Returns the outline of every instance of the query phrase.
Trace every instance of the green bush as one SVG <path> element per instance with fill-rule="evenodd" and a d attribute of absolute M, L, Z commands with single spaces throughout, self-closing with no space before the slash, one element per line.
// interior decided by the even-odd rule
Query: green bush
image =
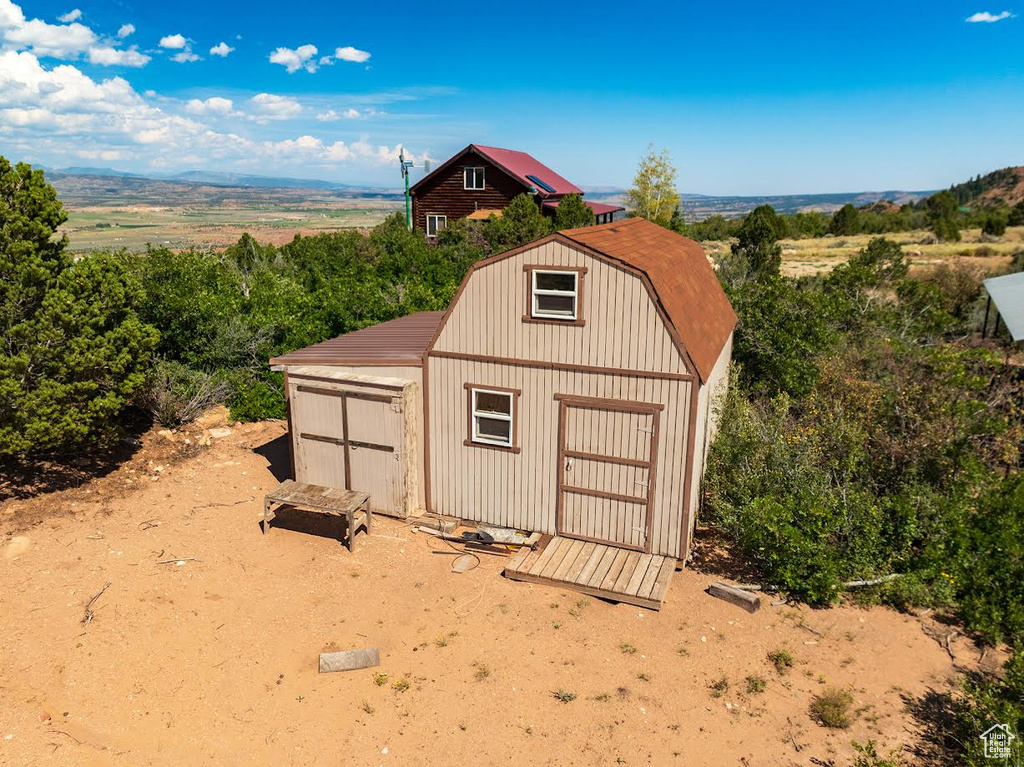
<path fill-rule="evenodd" d="M 959 555 L 955 566 L 957 601 L 966 624 L 990 642 L 1009 641 L 1024 642 L 1024 473 L 1010 476 L 973 506 L 962 527 Z"/>
<path fill-rule="evenodd" d="M 139 283 L 118 258 L 100 254 L 74 261 L 65 251 L 66 239 L 53 239 L 56 228 L 67 219 L 52 187 L 45 182 L 42 172 L 22 163 L 15 167 L 0 156 L 0 336 L 5 341 L 0 351 L 0 456 L 21 456 L 32 453 L 67 450 L 110 438 L 116 431 L 120 416 L 142 385 L 158 335 L 154 328 L 141 321 L 137 313 L 143 296 Z"/>
<path fill-rule="evenodd" d="M 1019 764 L 1024 758 L 1024 679 L 1024 650 L 1017 648 L 1005 665 L 1001 677 L 976 674 L 965 678 L 962 684 L 961 695 L 953 704 L 954 720 L 951 740 L 965 767 L 986 767 L 992 764 Z M 1003 761 L 995 761 L 984 754 L 984 742 L 980 736 L 997 723 L 1008 725 L 1016 737 L 1011 742 L 1010 759 Z"/>

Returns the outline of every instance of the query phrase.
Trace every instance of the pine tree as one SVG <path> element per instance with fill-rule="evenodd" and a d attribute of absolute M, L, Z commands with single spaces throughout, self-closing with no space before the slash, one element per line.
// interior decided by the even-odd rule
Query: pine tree
<path fill-rule="evenodd" d="M 555 222 L 555 227 L 557 231 L 593 225 L 595 220 L 594 213 L 584 201 L 581 195 L 571 194 L 562 198 L 556 211 Z"/>
<path fill-rule="evenodd" d="M 75 262 L 66 251 L 66 238 L 54 239 L 55 231 L 67 218 L 52 186 L 46 183 L 42 172 L 22 163 L 14 167 L 0 156 L 0 336 L 5 341 L 0 350 L 0 457 L 66 449 L 88 443 L 108 433 L 143 382 L 157 337 L 156 330 L 140 321 L 134 308 L 141 299 L 141 289 L 118 258 L 100 253 Z"/>

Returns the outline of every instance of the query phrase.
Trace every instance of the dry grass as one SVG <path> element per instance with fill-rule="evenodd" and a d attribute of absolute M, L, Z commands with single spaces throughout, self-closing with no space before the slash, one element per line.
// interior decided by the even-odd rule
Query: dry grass
<path fill-rule="evenodd" d="M 989 272 L 1006 265 L 1014 252 L 1024 247 L 1024 227 L 1011 227 L 995 243 L 984 237 L 979 229 L 962 230 L 962 241 L 949 243 L 935 242 L 933 234 L 925 229 L 881 235 L 901 244 L 912 267 L 923 267 L 954 260 L 967 259 Z M 783 251 L 782 273 L 793 277 L 829 271 L 866 246 L 876 235 L 863 234 L 849 237 L 823 237 L 780 241 Z M 706 252 L 714 258 L 729 251 L 732 241 L 710 242 L 701 243 Z"/>

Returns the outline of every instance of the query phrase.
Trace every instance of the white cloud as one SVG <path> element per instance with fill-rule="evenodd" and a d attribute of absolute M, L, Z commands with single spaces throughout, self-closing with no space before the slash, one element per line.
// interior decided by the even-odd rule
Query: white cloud
<path fill-rule="evenodd" d="M 316 119 L 323 122 L 328 122 L 337 121 L 342 119 L 351 120 L 367 119 L 383 113 L 371 107 L 361 111 L 351 107 L 344 110 L 339 113 L 333 109 L 329 109 L 316 115 Z"/>
<path fill-rule="evenodd" d="M 82 16 L 81 10 L 76 8 L 58 17 L 58 21 L 65 23 L 70 23 L 79 20 Z"/>
<path fill-rule="evenodd" d="M 168 35 L 161 38 L 159 42 L 160 47 L 168 49 L 184 49 L 188 44 L 187 39 L 179 33 Z"/>
<path fill-rule="evenodd" d="M 227 57 L 231 52 L 235 51 L 236 48 L 229 46 L 226 42 L 222 42 L 210 48 L 209 53 L 212 55 L 223 57 Z"/>
<path fill-rule="evenodd" d="M 358 63 L 363 63 L 370 59 L 371 55 L 369 52 L 357 49 L 352 46 L 338 47 L 335 52 L 335 57 L 339 60 Z"/>
<path fill-rule="evenodd" d="M 314 59 L 318 51 L 315 45 L 307 44 L 294 49 L 290 49 L 286 47 L 279 47 L 272 52 L 269 57 L 269 62 L 285 66 L 288 73 L 294 73 L 300 69 L 304 69 L 311 73 L 316 71 L 318 64 Z"/>
<path fill-rule="evenodd" d="M 122 39 L 123 39 L 133 34 L 136 30 L 135 26 L 130 23 L 126 23 L 119 28 L 117 32 L 117 36 Z"/>
<path fill-rule="evenodd" d="M 1005 10 L 997 14 L 993 14 L 987 11 L 975 13 L 964 20 L 969 23 L 992 23 L 1015 17 L 1009 10 Z"/>
<path fill-rule="evenodd" d="M 200 60 L 200 56 L 192 52 L 191 48 L 187 48 L 175 54 L 170 58 L 177 63 L 191 63 Z"/>
<path fill-rule="evenodd" d="M 134 45 L 127 49 L 120 49 L 108 46 L 98 46 L 90 48 L 88 52 L 89 63 L 107 66 L 115 66 L 142 67 L 149 63 L 152 57 L 141 52 Z"/>
<path fill-rule="evenodd" d="M 64 59 L 75 59 L 97 42 L 97 35 L 90 29 L 82 24 L 76 23 L 54 25 L 37 19 L 27 20 L 21 8 L 10 0 L 0 0 L 0 50 L 30 50 L 40 56 Z"/>
<path fill-rule="evenodd" d="M 185 106 L 185 110 L 195 114 L 224 116 L 232 114 L 234 105 L 231 99 L 220 97 L 211 97 L 204 100 L 196 99 L 192 99 L 187 102 Z"/>
<path fill-rule="evenodd" d="M 266 93 L 260 93 L 249 100 L 255 111 L 253 118 L 261 122 L 272 120 L 283 120 L 295 118 L 304 112 L 302 105 L 294 98 Z"/>

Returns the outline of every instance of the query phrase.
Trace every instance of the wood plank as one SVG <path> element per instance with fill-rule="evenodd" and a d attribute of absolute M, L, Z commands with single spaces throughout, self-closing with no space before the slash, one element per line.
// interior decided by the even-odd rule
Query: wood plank
<path fill-rule="evenodd" d="M 517 570 L 520 569 L 530 554 L 533 553 L 530 547 L 522 546 L 510 560 L 505 569 Z"/>
<path fill-rule="evenodd" d="M 652 589 L 663 566 L 665 558 L 661 556 L 653 556 L 651 564 L 645 577 L 639 588 L 636 592 L 638 596 L 650 597 Z"/>
<path fill-rule="evenodd" d="M 599 588 L 609 571 L 615 560 L 617 553 L 615 548 L 606 546 L 601 558 L 591 577 L 586 583 L 587 587 Z"/>
<path fill-rule="evenodd" d="M 675 561 L 667 556 L 649 597 L 664 602 L 668 589 L 675 571 Z"/>
<path fill-rule="evenodd" d="M 645 578 L 648 571 L 653 565 L 653 557 L 650 555 L 643 555 L 640 560 L 636 569 L 624 589 L 625 593 L 632 595 L 636 595 Z"/>
<path fill-rule="evenodd" d="M 568 571 L 574 564 L 581 552 L 585 544 L 584 542 L 578 540 L 574 540 L 567 551 L 565 556 L 557 568 L 553 571 L 552 578 L 559 581 L 567 579 L 564 577 Z"/>
<path fill-rule="evenodd" d="M 753 613 L 760 609 L 761 603 L 760 597 L 757 594 L 739 589 L 724 583 L 718 582 L 711 584 L 708 588 L 708 593 L 742 608 L 751 613 Z"/>
<path fill-rule="evenodd" d="M 630 553 L 621 549 L 617 549 L 614 560 L 605 577 L 602 581 L 599 587 L 606 591 L 612 591 L 615 584 L 621 573 Z"/>
<path fill-rule="evenodd" d="M 619 576 L 609 590 L 617 593 L 626 594 L 626 587 L 634 573 L 641 560 L 643 555 L 637 552 L 630 552 L 627 557 Z"/>
<path fill-rule="evenodd" d="M 323 673 L 353 670 L 379 666 L 380 662 L 378 647 L 373 647 L 354 650 L 319 654 L 319 672 Z"/>
<path fill-rule="evenodd" d="M 537 560 L 530 569 L 530 574 L 540 575 L 541 570 L 545 567 L 560 546 L 560 539 L 554 537 L 543 550 Z"/>
<path fill-rule="evenodd" d="M 606 552 L 609 547 L 601 545 L 594 544 L 594 549 L 589 559 L 583 568 L 574 580 L 577 583 L 585 585 L 589 582 Z"/>
<path fill-rule="evenodd" d="M 529 572 L 533 564 L 540 556 L 540 551 L 524 547 L 527 551 L 527 557 L 521 561 L 520 566 L 516 568 L 518 570 L 522 572 Z"/>
<path fill-rule="evenodd" d="M 584 567 L 590 559 L 592 554 L 598 548 L 595 543 L 585 542 L 572 566 L 568 569 L 564 575 L 564 580 L 576 583 Z"/>
<path fill-rule="evenodd" d="M 573 543 L 567 539 L 557 539 L 558 543 L 553 555 L 539 573 L 542 577 L 551 578 L 556 569 L 561 565 Z"/>
<path fill-rule="evenodd" d="M 655 610 L 660 610 L 662 603 L 658 600 L 643 598 L 638 596 L 618 594 L 604 589 L 578 584 L 572 584 L 566 583 L 554 584 L 548 579 L 529 574 L 517 572 L 511 572 L 506 575 L 512 580 L 547 585 L 554 585 L 600 598 L 630 604 Z"/>

